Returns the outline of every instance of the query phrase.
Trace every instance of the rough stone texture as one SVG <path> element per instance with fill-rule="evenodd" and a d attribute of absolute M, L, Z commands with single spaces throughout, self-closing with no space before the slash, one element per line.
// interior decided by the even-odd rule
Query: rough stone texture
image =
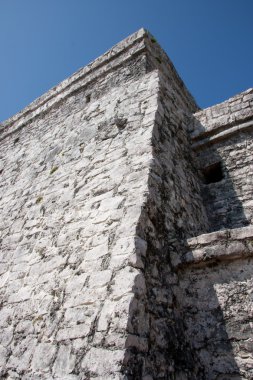
<path fill-rule="evenodd" d="M 252 160 L 253 142 L 252 137 L 253 115 L 253 89 L 250 89 L 221 104 L 211 107 L 199 112 L 194 115 L 192 136 L 194 143 L 193 145 L 197 152 L 198 168 L 203 169 L 217 162 L 221 162 L 224 178 L 220 181 L 203 187 L 203 196 L 210 222 L 210 231 L 227 228 L 241 227 L 253 223 L 253 165 Z"/>
<path fill-rule="evenodd" d="M 251 329 L 253 320 L 252 289 L 252 183 L 251 138 L 253 90 L 249 90 L 219 105 L 200 111 L 166 55 L 149 33 L 142 29 L 35 101 L 24 110 L 2 124 L 0 131 L 1 182 L 0 187 L 1 234 L 0 269 L 0 378 L 35 380 L 53 379 L 64 380 L 107 379 L 172 379 L 176 380 L 209 379 L 252 379 L 253 350 Z"/>
<path fill-rule="evenodd" d="M 253 229 L 249 227 L 230 230 L 226 230 L 198 236 L 187 241 L 189 250 L 177 265 L 178 273 L 180 280 L 180 287 L 178 291 L 178 299 L 184 311 L 184 318 L 187 333 L 190 337 L 192 345 L 204 369 L 204 379 L 251 379 L 253 374 L 252 335 L 252 313 L 253 309 L 252 294 L 252 281 Z"/>

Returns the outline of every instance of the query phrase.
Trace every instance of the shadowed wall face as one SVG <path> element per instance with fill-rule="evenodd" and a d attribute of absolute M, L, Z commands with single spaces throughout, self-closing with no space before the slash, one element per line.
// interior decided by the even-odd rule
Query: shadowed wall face
<path fill-rule="evenodd" d="M 252 237 L 253 233 L 252 226 L 240 228 L 220 231 L 201 235 L 187 240 L 188 252 L 184 255 L 183 264 L 177 268 L 180 284 L 177 295 L 180 304 L 183 309 L 184 321 L 186 326 L 185 331 L 191 342 L 194 351 L 204 370 L 204 379 L 252 379 L 252 335 L 251 331 L 252 317 L 252 258 L 253 250 Z"/>
<path fill-rule="evenodd" d="M 210 222 L 210 231 L 213 231 L 226 228 L 235 228 L 245 226 L 252 223 L 253 213 L 253 204 L 252 200 L 253 194 L 253 165 L 252 161 L 253 145 L 252 139 L 253 99 L 253 91 L 249 90 L 232 98 L 225 102 L 218 105 L 199 112 L 194 115 L 194 129 L 192 136 L 198 160 L 198 166 L 203 175 L 203 181 L 202 192 L 204 202 Z M 215 166 L 213 180 L 208 184 L 208 170 Z M 220 174 L 217 170 L 217 163 L 220 167 Z"/>
<path fill-rule="evenodd" d="M 184 319 L 186 326 L 186 332 L 191 338 L 192 346 L 204 369 L 204 379 L 250 379 L 252 376 L 252 311 L 253 307 L 252 298 L 252 259 L 248 259 L 222 263 L 218 266 L 207 266 L 197 269 L 190 269 L 185 272 L 180 273 L 181 283 L 180 281 L 181 288 L 179 294 L 180 303 L 184 309 Z M 185 297 L 181 298 L 184 293 Z"/>
<path fill-rule="evenodd" d="M 146 340 L 147 345 L 128 349 L 129 362 L 122 368 L 128 379 L 199 379 L 203 372 L 199 360 L 191 345 L 191 341 L 185 333 L 184 316 L 177 298 L 177 292 L 180 285 L 178 276 L 174 269 L 174 261 L 177 262 L 184 251 L 184 241 L 187 237 L 198 234 L 204 229 L 209 228 L 200 192 L 198 173 L 194 165 L 194 158 L 187 132 L 187 125 L 194 107 L 184 92 L 180 91 L 180 86 L 176 76 L 163 59 L 160 64 L 159 77 L 159 87 L 154 127 L 152 133 L 152 159 L 148 179 L 148 195 L 142 209 L 137 229 L 137 233 L 147 245 L 146 255 L 143 261 L 143 272 L 147 291 L 140 296 L 135 294 L 135 301 L 139 306 L 139 315 L 137 310 L 132 313 L 130 308 L 128 328 Z M 156 57 L 156 50 L 153 55 L 149 56 L 150 61 Z"/>
<path fill-rule="evenodd" d="M 196 153 L 196 161 L 202 180 L 202 197 L 209 221 L 209 226 L 206 231 L 203 227 L 202 232 L 213 232 L 200 235 L 186 241 L 186 251 L 177 267 L 180 285 L 177 291 L 179 302 L 183 310 L 184 320 L 186 327 L 186 334 L 191 342 L 192 347 L 204 370 L 203 379 L 252 379 L 252 350 L 252 256 L 253 252 L 252 237 L 252 180 L 253 176 L 252 153 L 252 114 L 253 91 L 249 90 L 221 104 L 199 112 L 194 115 L 194 126 L 191 134 L 193 145 L 193 149 Z"/>
<path fill-rule="evenodd" d="M 231 137 L 224 142 L 217 143 L 214 147 L 199 153 L 199 162 L 205 162 L 205 165 L 212 166 L 212 162 L 220 163 L 222 175 L 212 183 L 203 185 L 202 189 L 203 199 L 207 209 L 211 224 L 211 231 L 227 228 L 235 228 L 245 226 L 252 223 L 253 213 L 252 191 L 253 185 L 252 181 L 253 175 L 252 152 L 253 152 L 252 131 L 246 131 Z"/>

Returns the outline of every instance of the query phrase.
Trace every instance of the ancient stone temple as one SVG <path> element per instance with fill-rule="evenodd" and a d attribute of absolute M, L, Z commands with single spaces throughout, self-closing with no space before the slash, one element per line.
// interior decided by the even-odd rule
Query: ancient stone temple
<path fill-rule="evenodd" d="M 2 124 L 0 130 L 0 216 L 0 379 L 56 380 L 115 379 L 225 380 L 253 379 L 253 288 L 252 284 L 253 258 L 253 168 L 252 161 L 253 89 L 248 90 L 216 106 L 200 110 L 184 85 L 168 57 L 149 33 L 141 29 L 35 101 L 19 113 Z"/>

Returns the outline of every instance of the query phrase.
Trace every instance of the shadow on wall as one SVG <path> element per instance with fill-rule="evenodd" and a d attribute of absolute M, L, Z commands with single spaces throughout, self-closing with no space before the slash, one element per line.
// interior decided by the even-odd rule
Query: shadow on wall
<path fill-rule="evenodd" d="M 178 297 L 183 314 L 186 327 L 186 333 L 205 372 L 204 379 L 217 380 L 238 380 L 251 379 L 253 374 L 251 369 L 252 349 L 247 343 L 251 341 L 252 305 L 251 295 L 252 279 L 252 267 L 253 263 L 251 258 L 238 259 L 230 262 L 200 263 L 199 267 L 184 266 L 184 269 L 178 271 L 179 280 Z M 229 141 L 220 141 L 215 145 L 211 145 L 207 140 L 204 146 L 197 151 L 197 165 L 202 179 L 201 192 L 209 223 L 209 229 L 203 233 L 235 228 L 244 227 L 251 224 L 245 214 L 245 209 L 243 205 L 243 184 L 247 182 L 244 174 L 246 153 L 248 134 L 241 133 L 240 135 L 232 136 Z M 228 238 L 226 244 L 228 250 L 231 243 Z M 237 173 L 241 170 L 242 175 L 238 180 Z M 185 247 L 189 253 L 190 249 L 185 241 Z M 218 250 L 223 248 L 216 245 L 214 249 Z M 243 165 L 238 167 L 237 163 Z"/>
<path fill-rule="evenodd" d="M 172 261 L 172 257 L 183 255 L 187 250 L 186 238 L 217 229 L 248 224 L 241 203 L 238 199 L 228 172 L 222 173 L 221 183 L 215 182 L 203 185 L 203 189 L 210 226 L 209 231 L 204 223 L 194 227 L 189 220 L 189 214 L 183 209 L 189 206 L 181 201 L 181 193 L 178 199 L 178 207 L 172 207 L 171 198 L 177 196 L 172 188 L 168 192 L 168 183 L 172 186 L 168 176 L 168 164 L 178 170 L 178 162 L 187 162 L 180 166 L 180 170 L 191 161 L 192 169 L 196 173 L 188 146 L 183 153 L 181 158 L 177 157 L 177 164 L 166 163 L 164 156 L 168 150 L 165 141 L 171 140 L 170 129 L 174 127 L 170 123 L 158 129 L 160 142 L 159 150 L 154 148 L 154 161 L 158 166 L 151 170 L 149 178 L 149 198 L 143 207 L 136 233 L 138 242 L 140 238 L 148 246 L 144 254 L 139 252 L 137 243 L 136 251 L 142 264 L 139 277 L 145 279 L 146 291 L 141 294 L 138 290 L 138 275 L 134 287 L 134 298 L 129 310 L 127 351 L 122 369 L 125 378 L 129 380 L 151 380 L 160 379 L 183 380 L 242 380 L 248 378 L 241 376 L 235 357 L 236 339 L 233 334 L 242 330 L 236 328 L 240 323 L 230 306 L 235 300 L 225 296 L 228 288 L 232 295 L 234 291 L 233 283 L 248 280 L 250 272 L 247 270 L 243 271 L 235 262 L 232 273 L 226 265 L 220 270 L 214 266 L 207 269 L 186 269 L 178 272 Z M 221 162 L 220 169 L 225 170 L 225 164 L 217 152 L 212 151 L 208 165 L 212 165 L 216 162 Z M 223 211 L 219 205 L 226 197 L 225 191 L 229 191 L 229 198 Z M 213 195 L 214 207 L 206 194 Z M 183 223 L 180 228 L 176 221 L 182 217 Z M 238 314 L 243 304 L 238 307 Z M 199 203 L 199 211 L 203 208 Z M 186 191 L 191 192 L 190 186 Z M 225 309 L 223 302 L 227 302 Z M 163 136 L 166 130 L 167 136 Z M 221 291 L 217 292 L 219 286 Z"/>
<path fill-rule="evenodd" d="M 177 290 L 183 314 L 186 334 L 194 350 L 196 356 L 204 369 L 203 379 L 214 380 L 243 380 L 252 378 L 252 360 L 251 333 L 252 318 L 251 314 L 252 302 L 250 295 L 252 286 L 252 276 L 253 262 L 251 258 L 216 264 L 203 265 L 198 268 L 188 267 L 178 272 L 180 286 Z"/>
<path fill-rule="evenodd" d="M 246 184 L 245 167 L 245 157 L 247 149 L 247 139 L 251 136 L 242 133 L 230 137 L 230 139 L 217 141 L 215 145 L 210 143 L 208 138 L 205 137 L 205 143 L 203 144 L 197 139 L 196 155 L 197 167 L 200 173 L 202 182 L 201 191 L 203 200 L 210 226 L 208 230 L 203 232 L 210 232 L 227 229 L 242 227 L 249 225 L 249 221 L 245 214 L 242 200 L 246 192 L 244 188 Z M 198 130 L 206 130 L 199 122 L 195 120 L 195 126 L 198 122 Z"/>

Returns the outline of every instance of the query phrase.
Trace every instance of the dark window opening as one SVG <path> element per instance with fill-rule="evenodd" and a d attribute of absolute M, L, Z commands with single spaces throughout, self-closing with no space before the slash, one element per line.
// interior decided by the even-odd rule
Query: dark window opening
<path fill-rule="evenodd" d="M 90 94 L 86 96 L 86 103 L 89 103 L 91 100 L 91 95 Z"/>
<path fill-rule="evenodd" d="M 205 184 L 215 183 L 221 181 L 224 177 L 224 175 L 222 169 L 221 162 L 217 162 L 217 163 L 211 165 L 203 169 L 202 170 L 203 175 Z"/>

